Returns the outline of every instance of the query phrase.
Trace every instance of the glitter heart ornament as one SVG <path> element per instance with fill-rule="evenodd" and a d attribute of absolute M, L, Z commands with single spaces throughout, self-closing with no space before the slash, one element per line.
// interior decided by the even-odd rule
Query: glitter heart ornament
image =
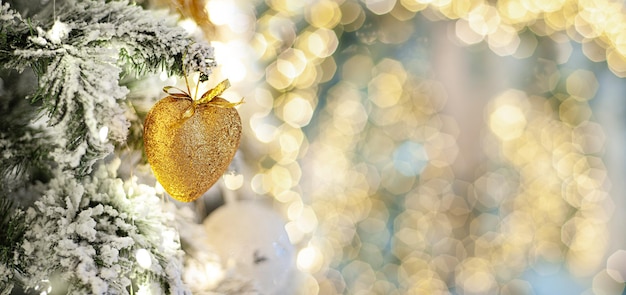
<path fill-rule="evenodd" d="M 197 199 L 205 192 L 224 174 L 235 154 L 240 142 L 242 127 L 241 120 L 235 106 L 241 103 L 231 103 L 218 96 L 229 86 L 228 79 L 207 92 L 198 100 L 192 99 L 188 93 L 173 87 L 165 87 L 164 91 L 170 95 L 156 103 L 147 114 L 144 124 L 144 132 L 143 137 L 146 156 L 152 170 L 157 180 L 174 199 L 184 202 L 190 202 Z M 180 93 L 171 91 L 177 89 Z"/>

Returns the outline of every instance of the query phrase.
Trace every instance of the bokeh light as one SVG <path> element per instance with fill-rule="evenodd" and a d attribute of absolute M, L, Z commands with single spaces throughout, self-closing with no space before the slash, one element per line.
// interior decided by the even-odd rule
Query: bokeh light
<path fill-rule="evenodd" d="M 236 1 L 209 0 L 206 7 L 216 30 L 217 73 L 234 81 L 232 97 L 246 97 L 246 104 L 238 109 L 247 121 L 241 148 L 250 171 L 228 176 L 229 185 L 274 199 L 274 207 L 286 217 L 289 239 L 298 247 L 297 268 L 301 273 L 299 294 L 579 294 L 622 294 L 626 277 L 623 240 L 615 238 L 616 199 L 605 153 L 610 139 L 594 105 L 609 77 L 626 77 L 626 16 L 622 2 L 606 0 L 506 0 L 502 1 L 426 0 L 394 0 Z"/>

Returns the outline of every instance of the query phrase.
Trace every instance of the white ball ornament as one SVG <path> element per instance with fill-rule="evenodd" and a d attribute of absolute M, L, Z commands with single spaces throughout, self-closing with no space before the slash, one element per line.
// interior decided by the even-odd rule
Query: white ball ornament
<path fill-rule="evenodd" d="M 284 294 L 289 282 L 290 276 L 295 265 L 294 247 L 290 242 L 284 227 L 285 223 L 279 214 L 267 206 L 255 201 L 240 201 L 236 202 L 230 202 L 212 212 L 204 221 L 204 226 L 207 233 L 208 242 L 219 256 L 225 269 L 234 271 L 240 275 L 249 279 L 255 284 L 259 292 L 265 295 Z"/>

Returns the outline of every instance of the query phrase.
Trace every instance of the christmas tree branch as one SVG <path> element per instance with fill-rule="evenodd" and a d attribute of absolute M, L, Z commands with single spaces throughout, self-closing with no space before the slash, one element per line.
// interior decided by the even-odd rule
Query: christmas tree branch
<path fill-rule="evenodd" d="M 27 22 L 22 18 L 20 14 L 12 10 L 8 3 L 3 3 L 0 7 L 0 61 L 5 67 L 22 69 L 27 65 L 23 62 L 25 61 L 12 59 L 12 51 L 17 48 L 24 48 L 27 42 L 27 38 L 23 38 L 29 34 L 30 28 Z"/>
<path fill-rule="evenodd" d="M 162 71 L 180 75 L 185 71 L 199 71 L 205 80 L 215 64 L 212 47 L 205 43 L 197 43 L 171 21 L 163 20 L 164 16 L 147 11 L 126 1 L 82 0 L 68 0 L 63 3 L 57 1 L 55 17 L 44 17 L 45 13 L 26 19 L 4 2 L 0 7 L 0 63 L 4 68 L 25 74 L 34 73 L 38 82 L 29 93 L 9 93 L 0 88 L 0 172 L 3 177 L 0 190 L 2 200 L 17 200 L 21 195 L 36 196 L 35 204 L 24 211 L 0 204 L 0 240 L 0 294 L 7 294 L 16 282 L 28 290 L 42 291 L 48 281 L 55 292 L 74 294 L 130 294 L 137 286 L 147 293 L 187 294 L 188 290 L 182 282 L 182 254 L 175 229 L 170 226 L 171 219 L 153 188 L 117 178 L 116 165 L 94 164 L 113 151 L 113 144 L 125 142 L 129 125 L 124 101 L 129 91 L 119 83 L 121 77 Z M 47 182 L 24 186 L 18 198 L 7 185 L 34 166 L 46 166 L 49 178 Z M 28 115 L 20 118 L 15 106 L 25 109 Z M 22 232 L 15 222 L 25 225 Z M 30 97 L 30 103 L 25 103 L 24 96 Z M 143 253 L 144 262 L 139 259 L 139 253 Z M 24 184 L 24 178 L 15 182 Z M 55 282 L 55 277 L 64 283 Z"/>
<path fill-rule="evenodd" d="M 139 74 L 163 70 L 171 74 L 183 74 L 183 67 L 190 71 L 200 71 L 206 78 L 214 64 L 212 48 L 208 44 L 194 43 L 183 29 L 174 26 L 153 13 L 123 1 L 83 1 L 73 0 L 58 8 L 57 19 L 48 23 L 28 23 L 4 3 L 0 20 L 0 60 L 5 67 L 21 70 L 31 66 L 40 79 L 38 89 L 31 98 L 33 102 L 41 101 L 49 119 L 48 123 L 53 127 L 50 133 L 53 137 L 68 138 L 58 142 L 59 148 L 52 152 L 52 158 L 66 170 L 72 170 L 81 175 L 89 173 L 94 162 L 113 151 L 113 142 L 122 143 L 126 138 L 129 125 L 120 102 L 128 93 L 127 89 L 119 85 L 120 75 L 132 73 Z"/>
<path fill-rule="evenodd" d="M 70 294 L 129 294 L 133 284 L 143 288 L 154 288 L 150 294 L 188 294 L 187 288 L 181 280 L 182 264 L 182 254 L 175 229 L 171 227 L 174 219 L 173 214 L 162 207 L 154 188 L 130 180 L 125 182 L 117 178 L 116 171 L 121 162 L 117 159 L 107 165 L 98 165 L 91 175 L 78 179 L 57 170 L 57 174 L 44 189 L 42 198 L 26 211 L 26 223 L 32 225 L 25 231 L 21 246 L 24 252 L 20 258 L 24 287 L 28 289 L 35 289 L 48 280 L 53 291 Z M 53 274 L 59 275 L 61 282 L 51 279 Z M 63 291 L 64 283 L 69 283 L 67 291 Z"/>
<path fill-rule="evenodd" d="M 0 154 L 0 178 L 0 193 L 7 193 L 14 190 L 31 179 L 33 175 L 47 174 L 53 164 L 48 155 L 53 147 L 48 143 L 51 141 L 42 130 L 26 125 L 15 124 L 15 122 L 9 122 L 4 117 L 0 119 L 0 150 L 2 150 L 2 154 Z"/>
<path fill-rule="evenodd" d="M 30 104 L 25 98 L 29 91 L 36 86 L 34 73 L 30 71 L 19 74 L 15 71 L 1 71 L 0 75 L 2 83 L 0 87 L 0 175 L 0 195 L 6 195 L 19 205 L 25 205 L 29 202 L 10 193 L 22 188 L 28 183 L 38 180 L 45 180 L 51 168 L 55 166 L 49 154 L 55 147 L 54 140 L 43 130 L 43 126 L 30 123 L 37 120 L 37 111 L 39 106 Z"/>
<path fill-rule="evenodd" d="M 0 257 L 0 294 L 10 294 L 14 284 L 13 278 L 16 271 L 19 272 L 20 270 L 16 260 L 15 250 L 18 249 L 28 225 L 25 221 L 25 216 L 21 210 L 15 210 L 13 202 L 3 196 L 0 200 L 0 230 Z"/>

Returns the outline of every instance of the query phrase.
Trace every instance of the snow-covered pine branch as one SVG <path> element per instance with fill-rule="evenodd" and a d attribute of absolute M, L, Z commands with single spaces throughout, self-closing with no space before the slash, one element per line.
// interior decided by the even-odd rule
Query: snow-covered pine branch
<path fill-rule="evenodd" d="M 176 231 L 172 226 L 174 219 L 174 212 L 164 209 L 154 188 L 138 183 L 132 179 L 123 181 L 115 175 L 121 161 L 117 158 L 107 165 L 98 164 L 91 175 L 78 179 L 58 170 L 56 175 L 44 189 L 42 198 L 26 211 L 26 222 L 29 226 L 22 242 L 22 254 L 16 258 L 16 262 L 22 270 L 21 281 L 25 289 L 47 290 L 46 281 L 58 293 L 67 288 L 67 294 L 130 294 L 133 283 L 149 294 L 189 294 L 188 290 L 182 281 L 182 253 Z M 64 287 L 60 282 L 68 283 Z M 53 280 L 56 275 L 60 280 Z"/>
<path fill-rule="evenodd" d="M 37 170 L 45 174 L 50 168 L 50 160 L 48 157 L 51 148 L 48 143 L 51 141 L 42 130 L 30 126 L 12 122 L 7 122 L 6 118 L 0 118 L 0 194 L 14 191 L 20 187 L 31 178 L 30 174 Z M 15 201 L 26 201 L 12 198 Z M 20 202 L 20 206 L 27 202 Z"/>
<path fill-rule="evenodd" d="M 125 142 L 129 124 L 120 101 L 124 99 L 129 91 L 118 84 L 122 74 L 141 74 L 151 71 L 164 70 L 171 74 L 182 74 L 184 61 L 186 71 L 200 71 L 206 78 L 215 64 L 212 47 L 205 43 L 195 43 L 182 28 L 177 27 L 164 15 L 159 15 L 123 1 L 85 0 L 68 0 L 62 5 L 57 5 L 56 21 L 36 23 L 32 20 L 26 21 L 4 4 L 0 21 L 0 61 L 5 67 L 20 70 L 31 67 L 39 77 L 38 89 L 32 96 L 32 102 L 42 101 L 51 126 L 50 135 L 59 139 L 51 156 L 64 170 L 73 170 L 81 176 L 89 173 L 94 162 L 113 151 L 113 142 Z"/>
<path fill-rule="evenodd" d="M 3 196 L 0 191 L 0 225 L 2 225 L 2 230 L 0 230 L 0 294 L 10 294 L 14 284 L 13 281 L 14 274 L 19 271 L 20 268 L 15 258 L 15 254 L 21 243 L 23 235 L 26 230 L 27 226 L 25 222 L 25 216 L 23 210 L 15 209 L 13 202 Z"/>
<path fill-rule="evenodd" d="M 69 286 L 56 286 L 73 294 L 129 294 L 140 285 L 146 292 L 181 294 L 189 292 L 182 282 L 182 255 L 179 241 L 168 214 L 153 188 L 117 178 L 115 171 L 118 164 L 94 164 L 113 150 L 113 142 L 125 142 L 129 124 L 124 112 L 127 89 L 120 85 L 120 77 L 162 71 L 174 74 L 199 71 L 205 79 L 215 65 L 212 47 L 205 43 L 196 43 L 167 16 L 144 10 L 126 1 L 76 0 L 56 1 L 55 18 L 45 16 L 50 10 L 25 18 L 16 12 L 2 0 L 0 11 L 0 65 L 10 71 L 16 70 L 38 82 L 25 93 L 7 93 L 0 87 L 2 98 L 0 125 L 0 170 L 4 176 L 0 186 L 1 199 L 21 201 L 23 195 L 36 196 L 34 203 L 25 204 L 25 212 L 14 208 L 5 209 L 26 227 L 23 233 L 0 243 L 0 294 L 9 293 L 14 284 L 30 290 L 44 287 L 45 282 L 67 282 Z M 8 175 L 26 168 L 22 162 L 49 166 L 43 183 L 20 182 L 21 190 L 1 187 Z M 0 225 L 7 230 L 14 221 L 0 218 Z M 28 105 L 18 112 L 14 101 Z M 140 265 L 139 252 L 149 260 Z M 31 103 L 23 103 L 25 95 L 30 95 Z M 41 117 L 33 115 L 41 109 Z M 29 115 L 20 117 L 22 110 Z"/>

